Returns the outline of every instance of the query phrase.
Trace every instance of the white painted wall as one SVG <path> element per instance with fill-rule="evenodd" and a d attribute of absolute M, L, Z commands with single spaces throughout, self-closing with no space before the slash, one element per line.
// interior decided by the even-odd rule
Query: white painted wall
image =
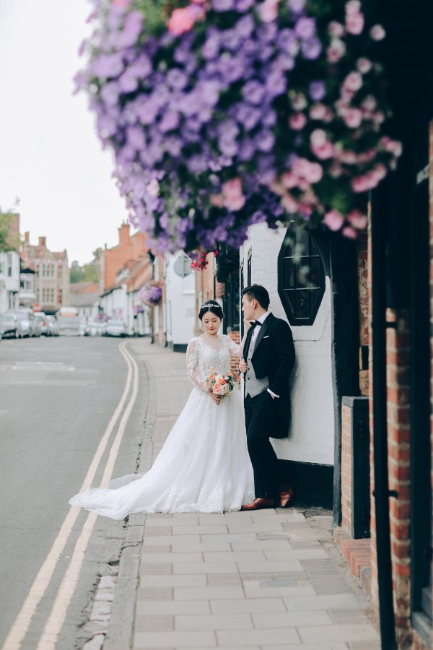
<path fill-rule="evenodd" d="M 282 459 L 327 465 L 334 465 L 334 423 L 331 350 L 331 291 L 329 278 L 326 278 L 326 289 L 313 326 L 291 326 L 295 344 L 296 361 L 292 376 L 292 424 L 289 438 L 281 440 L 272 440 L 277 456 Z M 276 317 L 288 320 L 278 294 L 278 256 L 285 237 L 286 229 L 270 230 L 262 224 L 250 228 L 248 240 L 241 249 L 240 254 L 244 261 L 244 285 L 247 283 L 247 263 L 248 253 L 252 248 L 251 282 L 265 286 L 270 294 L 270 309 Z"/>
<path fill-rule="evenodd" d="M 195 309 L 195 277 L 194 272 L 183 278 L 177 275 L 174 270 L 174 265 L 179 254 L 173 255 L 167 254 L 165 260 L 166 317 L 167 329 L 167 342 L 176 345 L 186 345 L 194 336 L 194 330 L 196 318 Z"/>
<path fill-rule="evenodd" d="M 19 304 L 18 300 L 19 296 L 20 282 L 20 258 L 18 253 L 14 251 L 8 252 L 0 252 L 0 313 L 10 309 L 17 308 Z"/>
<path fill-rule="evenodd" d="M 120 286 L 101 298 L 101 305 L 103 306 L 104 314 L 108 315 L 110 318 L 123 321 L 127 326 L 128 301 L 126 287 L 126 282 Z"/>

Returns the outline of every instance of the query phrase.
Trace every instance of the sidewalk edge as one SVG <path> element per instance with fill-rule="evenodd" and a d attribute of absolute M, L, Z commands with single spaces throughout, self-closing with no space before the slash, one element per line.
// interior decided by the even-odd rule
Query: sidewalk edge
<path fill-rule="evenodd" d="M 146 517 L 145 513 L 138 513 L 129 516 L 126 526 L 126 535 L 121 554 L 111 614 L 107 632 L 103 646 L 103 650 L 125 650 L 132 647 L 134 630 L 136 595 L 139 582 L 139 574 L 141 551 L 144 533 L 144 525 Z M 147 388 L 147 406 L 143 421 L 144 432 L 137 459 L 137 467 L 144 473 L 150 469 L 152 462 L 152 449 L 153 445 L 152 436 L 156 418 L 156 379 L 151 365 L 143 355 L 140 360 L 143 362 L 146 378 L 145 384 Z"/>

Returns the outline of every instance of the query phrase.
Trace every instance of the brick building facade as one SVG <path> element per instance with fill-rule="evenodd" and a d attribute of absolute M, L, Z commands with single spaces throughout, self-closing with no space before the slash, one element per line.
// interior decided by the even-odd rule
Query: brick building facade
<path fill-rule="evenodd" d="M 24 241 L 22 245 L 21 257 L 24 264 L 31 269 L 35 271 L 35 287 L 36 303 L 41 311 L 51 314 L 59 310 L 61 307 L 69 305 L 69 295 L 70 289 L 68 259 L 67 251 L 53 252 L 47 248 L 46 237 L 39 237 L 38 244 L 34 245 L 30 244 L 30 233 L 26 232 L 24 236 Z"/>
<path fill-rule="evenodd" d="M 433 46 L 422 39 L 432 18 L 432 6 L 416 1 L 409 15 L 400 6 L 384 1 L 382 9 L 388 36 L 383 57 L 389 69 L 391 99 L 395 116 L 393 123 L 394 135 L 403 141 L 403 154 L 396 172 L 372 193 L 367 258 L 368 277 L 367 288 L 368 301 L 362 302 L 362 287 L 360 283 L 361 342 L 364 335 L 369 347 L 368 373 L 361 372 L 361 392 L 369 398 L 347 396 L 342 406 L 341 525 L 334 532 L 352 569 L 372 598 L 380 625 L 383 648 L 425 650 L 432 645 L 432 608 L 433 362 L 433 73 L 431 65 Z M 368 401 L 370 437 L 363 435 L 363 444 L 359 447 L 360 413 L 367 412 L 363 400 Z M 361 508 L 368 509 L 370 500 L 360 493 L 370 483 L 371 518 L 368 526 L 360 519 Z M 369 454 L 370 462 L 359 463 L 359 454 Z M 360 250 L 359 267 L 365 268 L 365 259 Z M 406 48 L 401 48 L 403 22 Z M 368 320 L 368 332 L 361 323 Z M 421 42 L 426 46 L 421 55 Z"/>

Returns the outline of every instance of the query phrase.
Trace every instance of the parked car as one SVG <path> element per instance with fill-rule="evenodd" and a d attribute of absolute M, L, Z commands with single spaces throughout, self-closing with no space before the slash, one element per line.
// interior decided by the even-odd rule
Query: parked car
<path fill-rule="evenodd" d="M 33 314 L 32 310 L 23 309 L 21 310 L 8 310 L 5 314 L 12 314 L 16 316 L 20 322 L 23 337 L 29 337 L 34 335 L 35 328 L 33 323 L 31 321 L 31 314 Z"/>
<path fill-rule="evenodd" d="M 58 323 L 54 316 L 51 316 L 51 315 L 46 317 L 47 323 L 47 336 L 59 336 L 59 328 Z"/>
<path fill-rule="evenodd" d="M 0 314 L 0 338 L 12 337 L 13 338 L 21 338 L 25 335 L 21 323 L 16 314 L 7 312 Z"/>
<path fill-rule="evenodd" d="M 115 320 L 109 320 L 106 324 L 105 332 L 104 336 L 119 337 L 126 337 L 127 335 L 125 324 L 121 321 Z"/>
<path fill-rule="evenodd" d="M 32 311 L 29 315 L 30 323 L 31 336 L 40 338 L 42 330 L 42 325 L 40 321 L 38 320 L 33 312 Z"/>
<path fill-rule="evenodd" d="M 45 313 L 43 312 L 36 312 L 34 315 L 36 319 L 39 323 L 41 331 L 41 334 L 47 336 L 49 335 L 47 325 L 47 317 Z"/>
<path fill-rule="evenodd" d="M 105 323 L 99 322 L 93 322 L 89 324 L 89 335 L 93 337 L 96 336 L 102 336 L 105 332 Z"/>

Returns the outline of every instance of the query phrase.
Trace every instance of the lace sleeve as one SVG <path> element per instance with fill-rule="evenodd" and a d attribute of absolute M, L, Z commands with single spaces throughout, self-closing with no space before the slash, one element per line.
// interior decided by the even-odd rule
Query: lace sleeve
<path fill-rule="evenodd" d="M 187 372 L 188 376 L 192 383 L 198 387 L 201 391 L 207 392 L 205 385 L 199 381 L 197 373 L 198 361 L 198 354 L 197 343 L 194 339 L 189 342 L 186 354 L 186 360 Z"/>
<path fill-rule="evenodd" d="M 246 337 L 243 338 L 240 344 L 238 344 L 229 337 L 227 336 L 230 354 L 237 357 L 241 357 L 245 340 Z"/>

